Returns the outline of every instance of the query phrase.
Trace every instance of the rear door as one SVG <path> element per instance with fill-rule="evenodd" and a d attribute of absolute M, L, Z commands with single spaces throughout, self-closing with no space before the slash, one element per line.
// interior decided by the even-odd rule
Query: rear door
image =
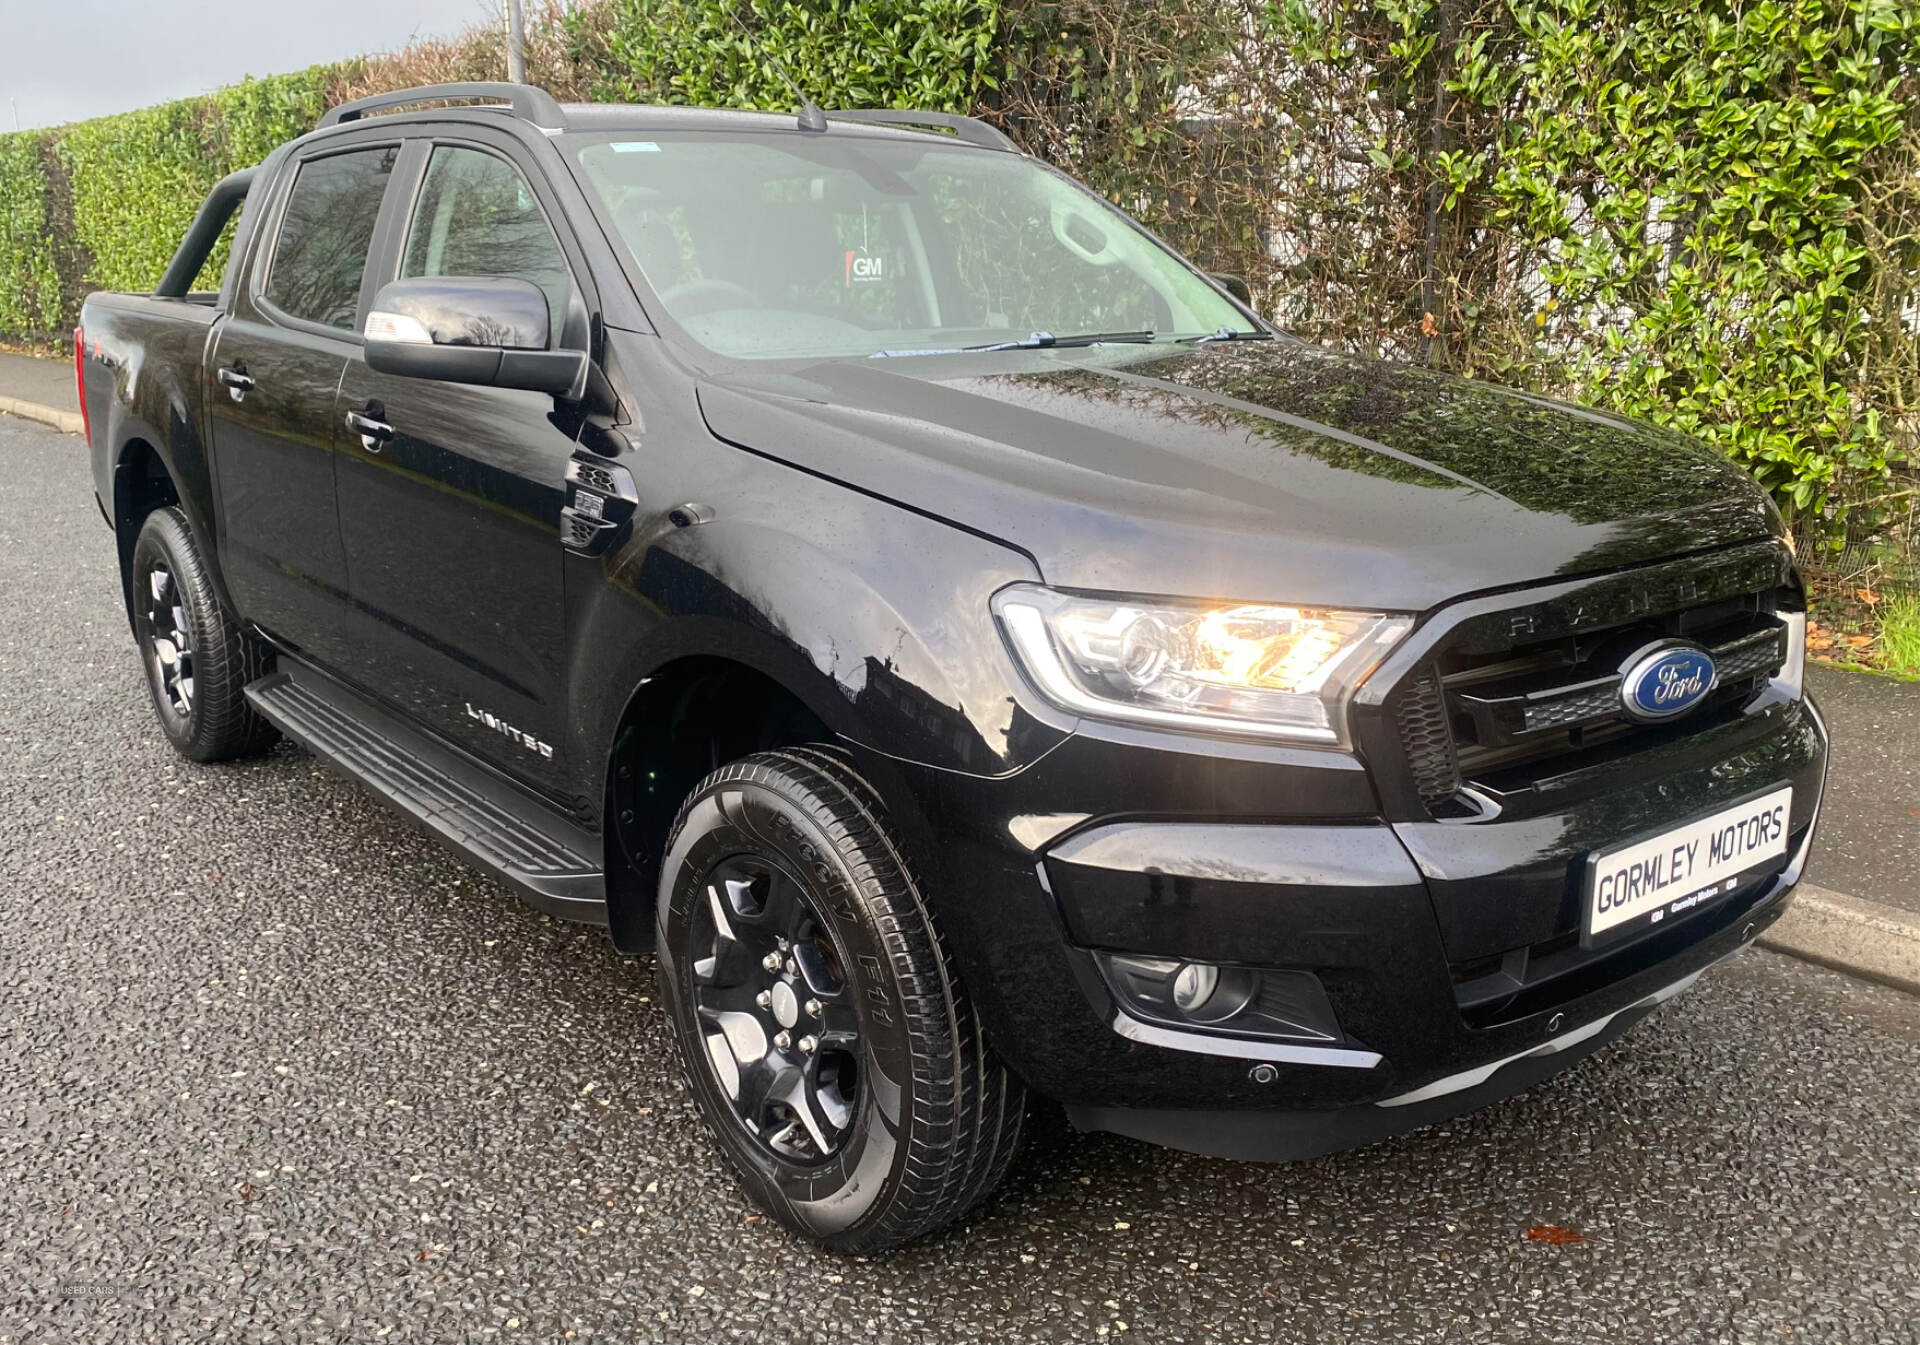
<path fill-rule="evenodd" d="M 323 662 L 338 662 L 347 646 L 342 619 L 348 576 L 336 501 L 334 406 L 341 374 L 358 346 L 366 265 L 384 195 L 397 160 L 398 145 L 361 143 L 320 147 L 288 164 L 291 187 L 266 204 L 272 214 L 244 283 L 236 287 L 232 314 L 222 325 L 209 363 L 211 438 L 220 499 L 222 572 L 243 616 Z"/>
<path fill-rule="evenodd" d="M 343 432 L 340 453 L 340 512 L 351 590 L 363 636 L 352 651 L 354 678 L 416 720 L 535 785 L 558 788 L 564 780 L 565 611 L 560 527 L 567 468 L 581 425 L 580 409 L 543 393 L 467 385 L 379 373 L 354 351 L 348 359 L 334 418 L 343 423 L 349 411 L 385 428 L 384 438 Z M 408 157 L 423 160 L 406 209 L 398 211 L 378 277 L 461 276 L 521 277 L 547 294 L 556 345 L 571 307 L 579 315 L 578 259 L 555 226 L 561 215 L 511 138 L 463 128 L 456 138 L 436 138 Z"/>

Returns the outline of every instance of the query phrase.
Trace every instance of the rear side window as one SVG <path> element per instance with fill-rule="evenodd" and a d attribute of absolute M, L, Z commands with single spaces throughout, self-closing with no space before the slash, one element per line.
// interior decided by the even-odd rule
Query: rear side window
<path fill-rule="evenodd" d="M 554 233 L 523 175 L 508 162 L 485 152 L 457 146 L 439 146 L 433 152 L 414 213 L 401 274 L 405 278 L 450 276 L 519 278 L 532 282 L 546 294 L 550 317 L 550 344 L 557 344 L 574 281 Z"/>
<path fill-rule="evenodd" d="M 311 159 L 300 166 L 284 213 L 265 288 L 265 297 L 288 315 L 344 330 L 354 329 L 364 268 L 386 185 L 398 152 L 397 147 L 384 147 Z"/>

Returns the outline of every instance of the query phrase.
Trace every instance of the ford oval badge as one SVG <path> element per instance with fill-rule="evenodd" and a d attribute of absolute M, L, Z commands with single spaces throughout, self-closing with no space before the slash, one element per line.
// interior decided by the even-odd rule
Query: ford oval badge
<path fill-rule="evenodd" d="M 1695 646 L 1663 643 L 1643 649 L 1629 658 L 1622 672 L 1621 699 L 1628 716 L 1647 723 L 1671 719 L 1695 707 L 1713 690 L 1718 675 L 1712 657 Z"/>

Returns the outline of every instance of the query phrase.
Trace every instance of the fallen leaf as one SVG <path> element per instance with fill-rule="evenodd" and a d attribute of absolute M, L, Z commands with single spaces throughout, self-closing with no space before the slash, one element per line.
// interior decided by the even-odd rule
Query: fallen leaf
<path fill-rule="evenodd" d="M 1569 1245 L 1587 1241 L 1586 1237 L 1578 1232 L 1564 1227 L 1549 1225 L 1542 1225 L 1529 1228 L 1525 1236 L 1529 1239 L 1555 1246 Z"/>
<path fill-rule="evenodd" d="M 243 1203 L 250 1203 L 259 1197 L 263 1192 L 249 1182 L 242 1182 L 237 1189 L 237 1194 Z"/>
<path fill-rule="evenodd" d="M 1855 596 L 1861 601 L 1869 605 L 1876 605 L 1880 600 L 1880 596 L 1872 588 L 1863 588 L 1855 590 Z"/>
<path fill-rule="evenodd" d="M 1432 312 L 1425 312 L 1421 320 L 1420 329 L 1423 336 L 1432 337 L 1438 333 L 1438 325 Z"/>
<path fill-rule="evenodd" d="M 432 1253 L 430 1249 L 423 1248 L 417 1252 L 416 1259 L 419 1262 L 424 1262 L 430 1259 Z"/>
<path fill-rule="evenodd" d="M 1872 636 L 1862 634 L 1847 637 L 1847 642 L 1850 647 L 1857 648 L 1864 648 L 1872 645 Z"/>

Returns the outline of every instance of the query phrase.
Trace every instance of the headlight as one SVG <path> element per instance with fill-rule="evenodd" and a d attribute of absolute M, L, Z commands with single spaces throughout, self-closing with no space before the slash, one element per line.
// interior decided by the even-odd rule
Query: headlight
<path fill-rule="evenodd" d="M 1345 705 L 1356 687 L 1413 625 L 1410 617 L 1271 605 L 1201 606 L 1083 598 L 1029 585 L 1014 585 L 997 593 L 992 603 L 1019 662 L 1041 693 L 1063 708 L 1093 717 L 1330 745 L 1346 743 Z"/>

